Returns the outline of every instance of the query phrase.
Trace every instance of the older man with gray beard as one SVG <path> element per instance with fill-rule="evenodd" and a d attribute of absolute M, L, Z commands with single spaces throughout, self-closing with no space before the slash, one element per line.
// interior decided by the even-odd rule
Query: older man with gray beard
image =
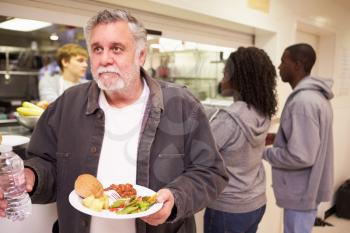
<path fill-rule="evenodd" d="M 32 136 L 27 152 L 32 158 L 25 162 L 27 189 L 31 193 L 32 203 L 42 203 L 57 202 L 59 227 L 61 233 L 95 233 L 99 232 L 150 233 L 196 232 L 193 214 L 202 209 L 222 191 L 228 181 L 222 159 L 216 148 L 206 116 L 200 103 L 183 87 L 150 78 L 142 67 L 146 57 L 146 30 L 133 16 L 122 10 L 103 10 L 88 21 L 85 31 L 94 81 L 70 88 L 50 106 L 41 117 Z M 76 210 L 68 203 L 68 197 L 74 186 L 74 182 L 81 173 L 88 173 L 96 176 L 105 187 L 113 183 L 131 183 L 147 187 L 158 192 L 158 201 L 164 204 L 158 212 L 140 219 L 116 220 L 92 217 Z M 0 191 L 0 215 L 4 216 L 5 201 Z"/>

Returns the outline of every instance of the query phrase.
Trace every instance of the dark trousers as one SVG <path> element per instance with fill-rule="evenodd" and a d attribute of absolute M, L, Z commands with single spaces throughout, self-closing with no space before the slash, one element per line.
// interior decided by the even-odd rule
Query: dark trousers
<path fill-rule="evenodd" d="M 59 227 L 58 220 L 56 220 L 53 225 L 52 229 L 52 233 L 59 233 Z"/>
<path fill-rule="evenodd" d="M 266 206 L 264 206 L 256 210 L 250 212 L 244 213 L 232 213 L 224 212 L 208 208 L 206 209 L 204 217 L 204 233 L 256 233 L 259 224 L 265 212 Z"/>

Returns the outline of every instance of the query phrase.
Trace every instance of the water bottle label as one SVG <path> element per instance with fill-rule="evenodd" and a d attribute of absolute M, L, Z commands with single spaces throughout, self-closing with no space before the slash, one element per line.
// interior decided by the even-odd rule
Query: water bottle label
<path fill-rule="evenodd" d="M 17 172 L 11 175 L 11 181 L 9 182 L 13 183 L 10 185 L 15 188 L 12 191 L 12 195 L 19 195 L 25 192 L 25 178 L 23 170 L 18 172 Z"/>

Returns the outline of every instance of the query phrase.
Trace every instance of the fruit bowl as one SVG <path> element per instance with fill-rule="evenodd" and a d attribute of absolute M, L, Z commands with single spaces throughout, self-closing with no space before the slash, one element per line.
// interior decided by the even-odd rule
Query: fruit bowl
<path fill-rule="evenodd" d="M 19 123 L 29 129 L 33 130 L 37 122 L 40 117 L 41 116 L 23 116 L 19 114 L 16 114 L 17 119 Z"/>
<path fill-rule="evenodd" d="M 15 115 L 19 123 L 24 126 L 32 130 L 33 130 L 37 122 L 41 115 L 45 110 L 43 107 L 47 107 L 47 105 L 43 106 L 48 102 L 42 101 L 41 101 L 36 104 L 26 101 L 24 101 L 21 106 L 16 108 L 16 111 Z"/>

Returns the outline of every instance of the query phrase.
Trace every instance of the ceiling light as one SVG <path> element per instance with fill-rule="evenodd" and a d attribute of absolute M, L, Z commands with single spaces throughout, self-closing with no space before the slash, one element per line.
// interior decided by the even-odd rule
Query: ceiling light
<path fill-rule="evenodd" d="M 59 37 L 56 33 L 52 33 L 50 36 L 50 40 L 51 40 L 55 41 L 59 39 Z"/>
<path fill-rule="evenodd" d="M 14 18 L 0 23 L 0 28 L 9 30 L 22 31 L 26 32 L 35 30 L 46 27 L 51 25 L 51 23 L 33 20 L 23 19 L 18 18 Z"/>

